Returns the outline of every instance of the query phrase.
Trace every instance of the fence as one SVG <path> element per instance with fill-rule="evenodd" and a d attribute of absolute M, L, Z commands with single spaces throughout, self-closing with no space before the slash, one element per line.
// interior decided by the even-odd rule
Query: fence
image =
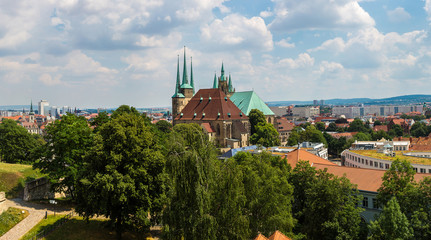
<path fill-rule="evenodd" d="M 46 236 L 57 228 L 65 223 L 73 216 L 73 212 L 70 212 L 59 220 L 47 228 L 46 228 L 42 231 L 38 233 L 34 236 L 30 238 L 26 239 L 29 240 L 37 240 L 41 239 Z"/>

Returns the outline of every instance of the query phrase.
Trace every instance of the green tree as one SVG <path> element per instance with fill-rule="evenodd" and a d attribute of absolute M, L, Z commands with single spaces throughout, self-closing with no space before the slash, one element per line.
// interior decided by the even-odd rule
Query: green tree
<path fill-rule="evenodd" d="M 412 126 L 410 130 L 412 136 L 417 137 L 423 137 L 428 136 L 428 131 L 427 127 L 424 123 L 420 122 L 415 122 Z"/>
<path fill-rule="evenodd" d="M 260 123 L 267 123 L 265 116 L 262 111 L 261 111 L 257 109 L 252 109 L 248 115 L 251 129 L 251 135 L 252 135 L 257 132 L 256 126 Z"/>
<path fill-rule="evenodd" d="M 325 127 L 326 127 L 325 123 L 321 122 L 317 122 L 315 125 L 316 129 L 320 131 L 325 131 Z"/>
<path fill-rule="evenodd" d="M 0 160 L 10 163 L 29 163 L 35 161 L 39 157 L 37 153 L 37 149 L 42 143 L 35 137 L 30 133 L 23 127 L 19 125 L 14 121 L 9 119 L 4 119 L 0 125 Z"/>
<path fill-rule="evenodd" d="M 295 127 L 289 135 L 287 143 L 288 146 L 293 146 L 298 144 L 299 142 L 300 137 L 299 130 L 298 131 L 296 127 Z"/>
<path fill-rule="evenodd" d="M 172 124 L 165 120 L 161 120 L 156 122 L 155 127 L 160 131 L 164 133 L 170 133 L 172 130 Z"/>
<path fill-rule="evenodd" d="M 103 124 L 107 123 L 110 119 L 107 112 L 105 111 L 103 111 L 99 113 L 97 117 L 96 117 L 90 121 L 90 127 L 91 125 L 94 129 L 94 131 L 95 133 L 99 131 L 99 129 Z"/>
<path fill-rule="evenodd" d="M 214 147 L 200 126 L 196 124 L 176 124 L 173 129 L 173 133 L 169 142 L 166 169 L 169 176 L 169 184 L 168 201 L 163 213 L 164 235 L 165 239 L 216 239 L 217 231 L 217 222 L 212 212 L 212 198 L 216 184 L 215 180 L 217 165 L 216 152 Z"/>
<path fill-rule="evenodd" d="M 286 162 L 279 157 L 272 156 L 268 153 L 264 153 L 256 155 L 251 155 L 250 153 L 240 152 L 233 157 L 242 171 L 244 188 L 244 192 L 246 197 L 245 212 L 249 220 L 249 228 L 251 231 L 251 236 L 248 236 L 249 239 L 255 236 L 260 232 L 267 236 L 276 229 L 286 233 L 292 232 L 294 221 L 291 210 L 293 189 L 286 177 L 289 173 L 290 169 Z M 223 194 L 222 192 L 217 194 Z"/>
<path fill-rule="evenodd" d="M 407 217 L 403 214 L 397 201 L 394 196 L 385 206 L 382 212 L 376 220 L 371 222 L 369 229 L 371 234 L 368 239 L 373 240 L 395 240 L 397 239 L 402 240 L 413 239 L 413 231 L 408 221 Z"/>
<path fill-rule="evenodd" d="M 163 171 L 165 160 L 158 147 L 157 139 L 154 135 L 151 127 L 147 125 L 143 116 L 127 111 L 117 115 L 108 122 L 102 125 L 94 141 L 93 146 L 86 157 L 86 163 L 77 185 L 77 202 L 76 211 L 87 218 L 96 215 L 104 215 L 114 223 L 118 239 L 120 239 L 125 226 L 132 226 L 134 230 L 143 231 L 148 230 L 151 224 L 148 216 L 151 215 L 151 220 L 154 224 L 159 218 L 159 214 L 163 207 L 164 191 L 164 176 Z"/>
<path fill-rule="evenodd" d="M 372 140 L 374 141 L 381 140 L 383 138 L 387 140 L 391 140 L 392 139 L 385 131 L 381 130 L 380 130 L 376 132 L 373 132 L 372 135 Z"/>
<path fill-rule="evenodd" d="M 331 122 L 326 129 L 326 131 L 330 132 L 334 132 L 337 131 L 337 127 L 336 123 L 332 122 Z"/>
<path fill-rule="evenodd" d="M 403 128 L 399 125 L 398 124 L 394 124 L 391 129 L 390 129 L 388 133 L 392 138 L 395 137 L 403 136 L 404 132 Z"/>
<path fill-rule="evenodd" d="M 357 133 L 354 137 L 355 140 L 360 141 L 371 141 L 371 135 L 367 133 L 362 132 L 358 132 L 360 133 Z"/>
<path fill-rule="evenodd" d="M 112 113 L 111 118 L 115 118 L 119 116 L 125 114 L 123 113 L 127 113 L 139 116 L 140 114 L 136 109 L 136 108 L 128 106 L 129 105 L 121 105 Z"/>
<path fill-rule="evenodd" d="M 294 199 L 293 212 L 294 216 L 298 221 L 296 228 L 299 232 L 306 235 L 306 239 L 358 239 L 361 221 L 360 213 L 364 210 L 355 206 L 360 199 L 358 192 L 355 187 L 351 184 L 347 178 L 343 177 L 340 178 L 321 170 L 317 170 L 306 162 L 300 161 L 296 166 L 289 178 L 294 187 Z"/>
<path fill-rule="evenodd" d="M 272 124 L 268 123 L 264 122 L 266 123 L 260 123 L 256 126 L 255 127 L 255 132 L 250 138 L 250 143 L 254 144 L 258 144 L 267 147 L 276 146 L 280 145 L 280 141 L 278 132 L 277 131 Z"/>
<path fill-rule="evenodd" d="M 367 133 L 370 132 L 369 126 L 362 121 L 361 119 L 357 118 L 355 118 L 353 122 L 351 122 L 348 128 L 348 131 L 351 132 L 363 132 Z"/>
<path fill-rule="evenodd" d="M 327 147 L 327 142 L 323 135 L 323 133 L 315 128 L 314 126 L 308 126 L 305 130 L 300 133 L 300 142 L 304 142 L 309 141 L 307 142 L 321 143 L 325 144 Z"/>
<path fill-rule="evenodd" d="M 48 174 L 52 184 L 53 189 L 58 192 L 60 191 L 67 192 L 74 200 L 75 196 L 74 189 L 79 172 L 83 169 L 85 155 L 93 144 L 93 135 L 92 130 L 88 125 L 86 120 L 83 116 L 79 117 L 73 114 L 68 113 L 67 115 L 63 115 L 61 120 L 56 120 L 54 123 L 47 125 L 44 137 L 46 143 L 43 147 L 43 156 L 33 164 L 33 167 L 41 169 L 41 172 Z"/>
<path fill-rule="evenodd" d="M 411 165 L 407 160 L 398 160 L 393 161 L 389 170 L 385 172 L 385 173 L 382 179 L 383 181 L 381 186 L 378 190 L 378 195 L 377 197 L 381 205 L 385 205 L 392 197 L 396 197 L 401 206 L 402 211 L 405 213 L 412 213 L 418 207 L 414 199 L 417 193 L 416 188 L 416 184 L 414 180 L 415 171 Z"/>
<path fill-rule="evenodd" d="M 383 125 L 381 121 L 377 120 L 375 121 L 374 122 L 374 126 Z"/>

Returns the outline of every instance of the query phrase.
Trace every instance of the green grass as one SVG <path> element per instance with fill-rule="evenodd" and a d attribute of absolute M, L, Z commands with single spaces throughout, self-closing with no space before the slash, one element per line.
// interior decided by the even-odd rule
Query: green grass
<path fill-rule="evenodd" d="M 0 216 L 0 236 L 4 235 L 7 232 L 26 217 L 29 215 L 28 211 L 20 209 L 14 208 L 9 208 L 7 211 L 3 212 Z M 21 212 L 24 211 L 24 213 Z"/>
<path fill-rule="evenodd" d="M 55 240 L 59 239 L 64 240 L 78 240 L 82 239 L 91 240 L 116 240 L 116 234 L 114 230 L 108 227 L 108 221 L 104 219 L 90 219 L 88 222 L 81 217 L 73 217 L 68 221 L 43 238 L 45 240 Z M 60 219 L 61 217 L 48 216 L 48 219 L 44 219 L 22 238 L 22 240 L 26 240 L 31 237 L 42 231 L 50 226 Z M 142 239 L 146 239 L 150 240 L 152 238 L 129 232 L 125 232 L 123 235 L 123 239 L 138 240 Z"/>
<path fill-rule="evenodd" d="M 411 156 L 407 156 L 403 155 L 403 151 L 395 151 L 396 155 L 395 157 L 388 156 L 382 153 L 379 153 L 375 150 L 350 150 L 350 151 L 361 155 L 375 158 L 384 160 L 393 161 L 398 158 L 399 159 L 405 159 L 411 163 L 417 164 L 430 165 L 431 165 L 431 159 Z"/>
<path fill-rule="evenodd" d="M 25 235 L 20 239 L 22 240 L 26 240 L 37 235 L 40 232 L 44 231 L 44 230 L 49 228 L 57 221 L 64 217 L 66 215 L 60 215 L 56 214 L 58 215 L 48 215 L 47 219 L 43 219 L 35 226 Z"/>
<path fill-rule="evenodd" d="M 43 176 L 38 170 L 34 170 L 31 165 L 0 163 L 0 191 L 5 191 L 8 198 L 19 197 L 23 190 L 26 183 L 24 182 L 33 180 Z"/>

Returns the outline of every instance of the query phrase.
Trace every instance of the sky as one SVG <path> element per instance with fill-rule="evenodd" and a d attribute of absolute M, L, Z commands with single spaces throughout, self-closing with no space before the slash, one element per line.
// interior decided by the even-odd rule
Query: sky
<path fill-rule="evenodd" d="M 212 87 L 215 72 L 219 77 L 222 61 L 226 72 L 231 74 L 236 91 L 254 90 L 265 101 L 302 100 L 367 97 L 380 98 L 411 94 L 430 94 L 431 58 L 431 0 L 230 0 L 37 0 L 0 0 L 0 105 L 17 105 L 35 103 L 44 98 L 55 106 L 98 107 L 116 107 L 123 104 L 139 107 L 169 107 L 175 90 L 177 60 L 179 55 L 181 71 L 183 66 L 183 50 L 186 45 L 186 63 L 189 76 L 191 59 L 193 62 L 193 77 L 197 89 Z"/>

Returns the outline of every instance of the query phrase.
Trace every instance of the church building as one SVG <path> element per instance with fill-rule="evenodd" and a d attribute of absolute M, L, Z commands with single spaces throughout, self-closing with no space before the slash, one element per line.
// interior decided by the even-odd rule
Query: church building
<path fill-rule="evenodd" d="M 220 77 L 214 76 L 213 88 L 207 89 L 201 89 L 195 93 L 192 63 L 190 70 L 190 83 L 188 77 L 186 63 L 186 53 L 184 47 L 184 59 L 182 79 L 180 79 L 179 56 L 177 63 L 177 72 L 175 92 L 172 98 L 172 107 L 173 125 L 180 123 L 195 123 L 199 124 L 218 147 L 227 149 L 248 146 L 250 135 L 250 124 L 247 116 L 252 109 L 256 108 L 262 111 L 267 118 L 268 122 L 273 123 L 275 115 L 262 100 L 253 91 L 243 92 L 235 92 L 231 75 L 226 77 L 223 62 L 222 64 Z"/>

